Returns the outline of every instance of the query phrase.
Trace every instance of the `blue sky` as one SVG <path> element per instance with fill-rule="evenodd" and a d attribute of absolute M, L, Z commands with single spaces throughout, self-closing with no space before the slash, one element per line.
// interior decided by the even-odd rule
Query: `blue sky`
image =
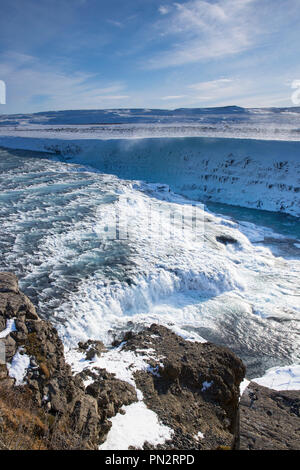
<path fill-rule="evenodd" d="M 181 1 L 137 0 L 0 0 L 1 11 L 0 26 L 0 80 L 5 81 L 7 89 L 6 105 L 0 105 L 0 113 L 35 112 L 45 110 L 143 107 L 154 108 L 205 107 L 211 106 L 236 105 L 249 107 L 270 106 L 292 106 L 292 82 L 300 79 L 300 0 L 185 0 Z"/>

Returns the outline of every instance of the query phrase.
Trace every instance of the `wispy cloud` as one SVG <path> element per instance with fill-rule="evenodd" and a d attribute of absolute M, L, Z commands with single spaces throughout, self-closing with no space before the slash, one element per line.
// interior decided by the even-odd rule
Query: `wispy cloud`
<path fill-rule="evenodd" d="M 248 80 L 236 78 L 221 78 L 213 80 L 195 83 L 188 86 L 187 88 L 190 89 L 194 100 L 199 101 L 209 101 L 214 102 L 223 101 L 231 102 L 239 97 L 244 96 L 252 91 L 253 85 L 252 80 Z"/>
<path fill-rule="evenodd" d="M 109 19 L 105 20 L 108 21 L 106 22 L 114 26 L 121 28 L 123 27 L 123 24 L 121 22 L 114 20 Z"/>
<path fill-rule="evenodd" d="M 7 86 L 7 105 L 1 110 L 4 112 L 17 112 L 18 109 L 38 111 L 42 109 L 58 109 L 99 108 L 109 106 L 117 106 L 119 101 L 129 98 L 129 95 L 119 92 L 124 92 L 125 87 L 124 83 L 113 83 L 107 84 L 98 76 L 94 74 L 82 72 L 73 73 L 67 72 L 59 68 L 47 65 L 33 56 L 13 53 L 8 53 L 0 56 L 0 63 L 1 75 Z M 13 109 L 12 102 L 17 108 Z"/>
<path fill-rule="evenodd" d="M 252 22 L 253 16 L 252 8 L 256 0 L 219 0 L 214 3 L 202 0 L 192 0 L 185 3 L 174 3 L 170 12 L 156 24 L 156 28 L 164 36 L 169 36 L 172 40 L 171 46 L 149 60 L 147 64 L 147 68 L 161 68 L 195 62 L 201 60 L 221 57 L 242 52 L 251 46 L 255 40 L 257 32 Z M 164 7 L 160 7 L 160 13 L 166 13 Z"/>
<path fill-rule="evenodd" d="M 195 83 L 187 86 L 190 91 L 189 98 L 189 105 L 196 106 L 202 105 L 209 106 L 224 106 L 230 104 L 234 104 L 247 107 L 256 107 L 273 106 L 287 104 L 289 97 L 288 85 L 284 92 L 284 83 L 280 81 L 273 87 L 264 82 L 263 91 L 257 89 L 257 79 L 248 77 L 247 78 L 221 78 L 214 80 Z"/>
<path fill-rule="evenodd" d="M 95 95 L 94 99 L 95 98 L 102 100 L 121 100 L 126 99 L 131 97 L 128 95 Z"/>
<path fill-rule="evenodd" d="M 170 9 L 167 7 L 163 5 L 159 7 L 158 10 L 162 15 L 165 15 L 169 13 Z"/>
<path fill-rule="evenodd" d="M 212 105 L 219 102 L 229 102 L 233 103 L 236 99 L 251 93 L 253 92 L 254 85 L 252 81 L 238 78 L 220 78 L 213 80 L 194 83 L 186 86 L 187 93 L 183 94 L 162 96 L 160 99 L 167 102 L 172 102 L 178 100 L 184 100 L 185 104 L 198 106 L 202 101 L 206 105 Z"/>
<path fill-rule="evenodd" d="M 226 87 L 227 86 L 233 82 L 233 79 L 223 78 L 217 80 L 202 82 L 196 83 L 188 86 L 188 88 L 195 90 L 207 91 L 208 90 L 214 90 Z"/>
<path fill-rule="evenodd" d="M 169 95 L 171 96 L 167 96 L 161 97 L 161 100 L 168 101 L 176 100 L 181 99 L 186 97 L 186 95 Z"/>
<path fill-rule="evenodd" d="M 94 0 L 27 0 L 25 9 L 23 0 L 12 0 L 1 3 L 0 28 L 0 42 L 4 53 L 0 53 L 0 78 L 7 84 L 7 105 L 1 105 L 0 113 L 41 111 L 46 109 L 158 107 L 215 106 L 229 104 L 264 106 L 278 103 L 292 106 L 291 95 L 299 90 L 291 88 L 292 81 L 300 79 L 299 47 L 300 39 L 300 0 L 137 0 L 101 2 Z"/>

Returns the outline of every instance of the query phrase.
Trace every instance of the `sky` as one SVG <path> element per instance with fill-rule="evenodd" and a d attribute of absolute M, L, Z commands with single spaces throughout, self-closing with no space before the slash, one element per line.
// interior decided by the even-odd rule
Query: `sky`
<path fill-rule="evenodd" d="M 300 0 L 115 0 L 0 0 L 0 82 L 6 83 L 6 104 L 0 104 L 0 114 L 39 112 L 47 110 L 121 108 L 173 108 L 237 105 L 246 107 L 293 106 L 292 96 L 300 85 Z"/>

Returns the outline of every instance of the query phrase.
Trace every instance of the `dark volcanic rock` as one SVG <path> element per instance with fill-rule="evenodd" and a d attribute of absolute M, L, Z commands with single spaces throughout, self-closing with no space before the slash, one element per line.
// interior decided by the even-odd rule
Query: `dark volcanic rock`
<path fill-rule="evenodd" d="M 0 292 L 3 293 L 8 293 L 8 292 L 17 294 L 21 293 L 19 291 L 18 282 L 17 278 L 11 273 L 6 272 L 8 273 L 1 272 L 0 275 Z"/>
<path fill-rule="evenodd" d="M 18 285 L 18 281 L 15 275 L 11 273 L 0 273 L 0 316 L 2 319 L 2 325 L 4 318 L 14 318 L 12 317 L 24 318 L 38 320 L 38 318 L 35 307 L 25 295 L 19 291 Z"/>
<path fill-rule="evenodd" d="M 86 360 L 91 360 L 96 356 L 100 356 L 101 354 L 102 353 L 106 351 L 106 349 L 104 345 L 101 341 L 95 340 L 89 340 L 84 343 L 79 341 L 78 345 L 78 350 L 85 353 Z"/>
<path fill-rule="evenodd" d="M 216 240 L 220 243 L 221 243 L 225 245 L 230 244 L 234 244 L 238 243 L 237 240 L 232 237 L 228 235 L 219 235 L 221 236 L 216 236 Z"/>
<path fill-rule="evenodd" d="M 68 429 L 68 434 L 72 433 L 72 442 L 68 436 L 68 443 L 72 446 L 75 441 L 80 448 L 97 449 L 99 444 L 104 440 L 111 426 L 108 418 L 114 416 L 123 404 L 129 404 L 136 401 L 136 393 L 132 386 L 115 378 L 112 373 L 108 378 L 105 374 L 95 376 L 98 391 L 94 394 L 85 389 L 81 375 L 73 376 L 70 366 L 66 362 L 64 356 L 64 347 L 55 329 L 49 321 L 40 320 L 33 305 L 27 297 L 19 291 L 17 278 L 12 273 L 0 273 L 0 331 L 5 329 L 8 319 L 15 319 L 15 330 L 8 334 L 4 340 L 6 351 L 6 359 L 9 363 L 20 347 L 30 358 L 31 365 L 26 374 L 26 387 L 30 392 L 33 403 L 48 412 L 55 420 L 57 429 Z M 13 387 L 14 379 L 8 377 L 6 366 L 0 364 L 0 387 Z M 86 348 L 87 352 L 92 348 L 93 355 L 97 354 L 104 346 L 99 342 L 90 342 Z M 59 443 L 62 448 L 67 444 Z"/>
<path fill-rule="evenodd" d="M 144 356 L 149 365 L 148 370 L 138 370 L 134 375 L 137 387 L 142 391 L 146 405 L 157 414 L 161 422 L 171 428 L 174 432 L 171 440 L 157 447 L 164 449 L 204 449 L 237 448 L 240 439 L 240 449 L 300 449 L 300 391 L 279 392 L 251 383 L 250 387 L 256 394 L 258 398 L 251 407 L 247 388 L 240 402 L 240 412 L 241 418 L 239 423 L 239 386 L 245 374 L 244 364 L 229 349 L 216 346 L 211 343 L 195 343 L 186 341 L 165 327 L 153 325 L 137 333 L 126 332 L 120 352 L 128 350 Z M 58 429 L 52 448 L 69 448 L 96 449 L 106 438 L 111 426 L 110 418 L 123 412 L 122 405 L 129 405 L 137 400 L 136 390 L 132 385 L 119 379 L 104 369 L 96 368 L 86 369 L 74 376 L 64 357 L 64 348 L 56 330 L 50 322 L 39 319 L 35 309 L 30 301 L 19 289 L 16 277 L 10 273 L 0 273 L 0 332 L 6 329 L 8 320 L 14 319 L 15 328 L 0 341 L 5 343 L 6 359 L 9 363 L 17 351 L 24 351 L 30 358 L 30 366 L 27 370 L 24 387 L 14 387 L 14 379 L 8 376 L 6 365 L 0 363 L 0 393 L 19 388 L 28 392 L 39 412 L 43 410 Z M 79 344 L 79 349 L 89 360 L 106 352 L 101 341 L 89 341 Z M 152 449 L 151 445 L 146 442 L 143 448 Z M 89 386 L 83 384 L 88 380 Z"/>
<path fill-rule="evenodd" d="M 104 423 L 105 420 L 114 416 L 118 413 L 123 405 L 128 405 L 137 401 L 136 389 L 130 384 L 120 380 L 116 380 L 113 374 L 109 373 L 104 369 L 97 369 L 97 376 L 93 383 L 87 386 L 86 393 L 90 395 L 96 399 L 99 407 L 99 411 L 101 415 L 101 419 Z"/>
<path fill-rule="evenodd" d="M 240 403 L 240 449 L 245 450 L 300 450 L 300 391 L 278 391 L 267 388 L 251 382 L 243 394 Z M 254 392 L 257 398 L 251 407 L 251 400 L 248 393 Z"/>
<path fill-rule="evenodd" d="M 153 355 L 159 359 L 153 360 L 148 371 L 138 371 L 135 375 L 137 385 L 143 392 L 145 402 L 149 408 L 156 412 L 163 423 L 171 427 L 175 431 L 173 440 L 160 448 L 188 449 L 192 448 L 205 449 L 216 449 L 222 445 L 233 449 L 237 444 L 239 385 L 245 374 L 245 368 L 241 360 L 234 355 L 230 350 L 207 343 L 195 343 L 184 340 L 165 327 L 155 325 L 131 337 L 123 347 L 137 352 L 141 349 L 154 349 Z M 195 438 L 199 431 L 205 435 L 203 439 Z"/>

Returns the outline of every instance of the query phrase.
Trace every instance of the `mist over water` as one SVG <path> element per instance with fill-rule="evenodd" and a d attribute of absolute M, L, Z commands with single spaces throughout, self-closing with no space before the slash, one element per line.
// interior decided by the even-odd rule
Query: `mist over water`
<path fill-rule="evenodd" d="M 299 305 L 300 239 L 298 219 L 292 216 L 211 203 L 205 209 L 200 202 L 194 202 L 197 218 L 202 223 L 195 227 L 192 215 L 187 215 L 183 229 L 180 215 L 184 206 L 191 207 L 192 201 L 170 192 L 166 185 L 126 180 L 79 165 L 57 161 L 39 153 L 1 149 L 0 154 L 0 269 L 14 272 L 20 277 L 20 286 L 38 307 L 40 315 L 54 322 L 66 345 L 75 345 L 80 339 L 97 338 L 109 344 L 115 332 L 159 321 L 191 340 L 207 340 L 231 347 L 248 365 L 247 377 L 261 376 L 268 367 L 290 364 L 299 360 Z M 109 237 L 116 229 L 117 215 L 125 213 L 131 223 L 128 237 Z M 149 213 L 153 219 L 149 230 Z"/>

